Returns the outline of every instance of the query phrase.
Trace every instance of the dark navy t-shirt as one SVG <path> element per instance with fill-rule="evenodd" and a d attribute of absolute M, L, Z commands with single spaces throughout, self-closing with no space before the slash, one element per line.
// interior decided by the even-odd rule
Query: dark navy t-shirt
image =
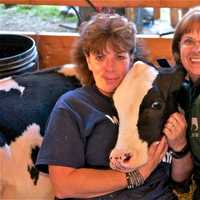
<path fill-rule="evenodd" d="M 37 162 L 39 169 L 47 172 L 47 164 L 55 165 L 59 165 L 78 168 L 83 167 L 96 167 L 94 168 L 108 167 L 108 160 L 110 151 L 115 144 L 117 138 L 118 124 L 112 122 L 112 118 L 117 117 L 117 113 L 113 105 L 112 99 L 103 95 L 94 87 L 84 87 L 66 93 L 59 99 L 54 108 L 49 120 L 44 139 L 43 144 L 40 150 Z"/>
<path fill-rule="evenodd" d="M 66 93 L 57 102 L 50 116 L 43 143 L 39 152 L 37 160 L 37 165 L 38 169 L 44 172 L 48 172 L 48 165 L 58 165 L 77 168 L 85 167 L 92 168 L 100 168 L 104 169 L 109 168 L 109 155 L 117 140 L 118 128 L 117 112 L 113 104 L 112 99 L 101 94 L 95 86 L 86 86 Z M 176 199 L 170 187 L 169 183 L 170 163 L 161 163 L 147 180 L 143 186 L 132 190 L 125 189 L 102 197 L 92 198 L 105 200 L 109 199 L 122 200 L 156 200 L 154 199 L 167 200 Z"/>

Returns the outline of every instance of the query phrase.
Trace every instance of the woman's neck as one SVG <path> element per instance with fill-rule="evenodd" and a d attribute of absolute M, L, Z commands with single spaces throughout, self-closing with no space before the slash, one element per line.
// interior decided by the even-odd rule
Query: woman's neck
<path fill-rule="evenodd" d="M 108 97 L 112 97 L 114 92 L 107 92 L 97 87 L 97 88 L 99 91 L 99 92 Z"/>

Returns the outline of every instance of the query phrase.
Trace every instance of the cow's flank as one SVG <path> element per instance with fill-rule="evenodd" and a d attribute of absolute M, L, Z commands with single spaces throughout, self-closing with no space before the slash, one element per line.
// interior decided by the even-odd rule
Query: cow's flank
<path fill-rule="evenodd" d="M 80 81 L 75 77 L 78 77 L 76 70 L 72 68 L 62 68 L 58 67 L 31 73 L 5 78 L 0 80 L 0 108 L 1 112 L 0 117 L 0 199 L 4 200 L 11 199 L 27 199 L 48 200 L 52 200 L 54 197 L 51 184 L 48 175 L 40 172 L 36 169 L 35 164 L 36 159 L 43 137 L 46 124 L 50 113 L 58 98 L 66 92 L 81 86 Z"/>
<path fill-rule="evenodd" d="M 49 197 L 53 196 L 51 185 L 49 180 L 46 175 L 41 174 L 37 184 L 35 184 L 33 179 L 31 179 L 30 173 L 27 169 L 34 166 L 34 164 L 31 158 L 32 148 L 36 147 L 41 145 L 42 139 L 39 126 L 35 124 L 31 124 L 33 125 L 28 126 L 26 130 L 21 134 L 21 136 L 17 138 L 15 142 L 12 142 L 9 146 L 5 146 L 1 150 L 1 157 L 2 161 L 1 172 L 2 172 L 1 179 L 2 183 L 4 183 L 2 199 L 24 199 L 22 198 L 30 199 L 37 198 L 42 199 L 47 194 L 51 195 Z"/>

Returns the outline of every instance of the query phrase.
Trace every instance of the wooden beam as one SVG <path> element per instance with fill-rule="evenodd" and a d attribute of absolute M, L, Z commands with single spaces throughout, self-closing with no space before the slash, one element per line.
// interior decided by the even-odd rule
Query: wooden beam
<path fill-rule="evenodd" d="M 179 10 L 176 8 L 171 8 L 170 11 L 170 19 L 171 25 L 174 29 L 175 28 L 179 20 L 179 13 L 178 15 Z"/>
<path fill-rule="evenodd" d="M 154 8 L 154 19 L 160 19 L 160 8 Z"/>
<path fill-rule="evenodd" d="M 155 7 L 159 8 L 162 7 L 181 8 L 187 8 L 195 6 L 200 5 L 200 4 L 199 0 L 150 0 L 102 0 L 91 0 L 91 1 L 95 6 L 100 7 Z M 9 4 L 18 4 L 47 5 L 61 5 L 76 6 L 85 7 L 89 6 L 89 5 L 86 0 L 0 0 L 0 3 Z"/>
<path fill-rule="evenodd" d="M 44 33 L 36 34 L 32 33 L 28 33 L 26 34 L 30 36 L 36 41 L 37 45 L 39 54 L 39 60 L 40 68 L 46 68 L 63 65 L 64 64 L 68 64 L 72 63 L 71 56 L 71 50 L 73 47 L 74 42 L 76 41 L 79 36 L 78 34 L 74 33 L 64 33 L 66 34 L 58 33 Z"/>

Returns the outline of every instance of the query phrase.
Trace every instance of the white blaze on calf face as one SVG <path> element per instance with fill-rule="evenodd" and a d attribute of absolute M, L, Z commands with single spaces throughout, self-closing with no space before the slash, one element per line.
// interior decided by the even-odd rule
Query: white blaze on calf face
<path fill-rule="evenodd" d="M 159 72 L 154 68 L 138 60 L 130 70 L 120 85 L 115 92 L 113 97 L 116 108 L 118 112 L 119 118 L 119 133 L 117 142 L 115 147 L 112 151 L 110 157 L 110 164 L 111 168 L 116 169 L 122 171 L 130 171 L 142 165 L 147 161 L 148 157 L 148 146 L 147 142 L 143 141 L 139 138 L 139 133 L 137 125 L 139 114 L 139 109 L 144 97 L 147 93 L 152 87 L 152 83 L 156 78 Z M 151 130 L 149 130 L 149 134 L 151 134 Z"/>
<path fill-rule="evenodd" d="M 41 146 L 42 138 L 40 134 L 40 127 L 36 124 L 32 124 L 23 132 L 21 136 L 17 137 L 15 142 L 11 142 L 10 146 L 6 147 L 0 148 L 0 190 L 0 199 L 4 200 L 9 199 L 29 199 L 48 200 L 53 199 L 52 187 L 49 178 L 47 174 L 40 173 L 38 181 L 35 186 L 32 180 L 28 171 L 28 166 L 34 165 L 31 159 L 31 150 L 36 146 Z M 8 152 L 8 147 L 10 148 Z"/>
<path fill-rule="evenodd" d="M 16 81 L 11 78 L 13 77 L 8 77 L 6 78 L 0 79 L 0 90 L 2 90 L 8 92 L 12 89 L 14 89 L 19 90 L 19 91 L 21 94 L 22 96 L 25 88 L 25 87 L 19 85 Z"/>

